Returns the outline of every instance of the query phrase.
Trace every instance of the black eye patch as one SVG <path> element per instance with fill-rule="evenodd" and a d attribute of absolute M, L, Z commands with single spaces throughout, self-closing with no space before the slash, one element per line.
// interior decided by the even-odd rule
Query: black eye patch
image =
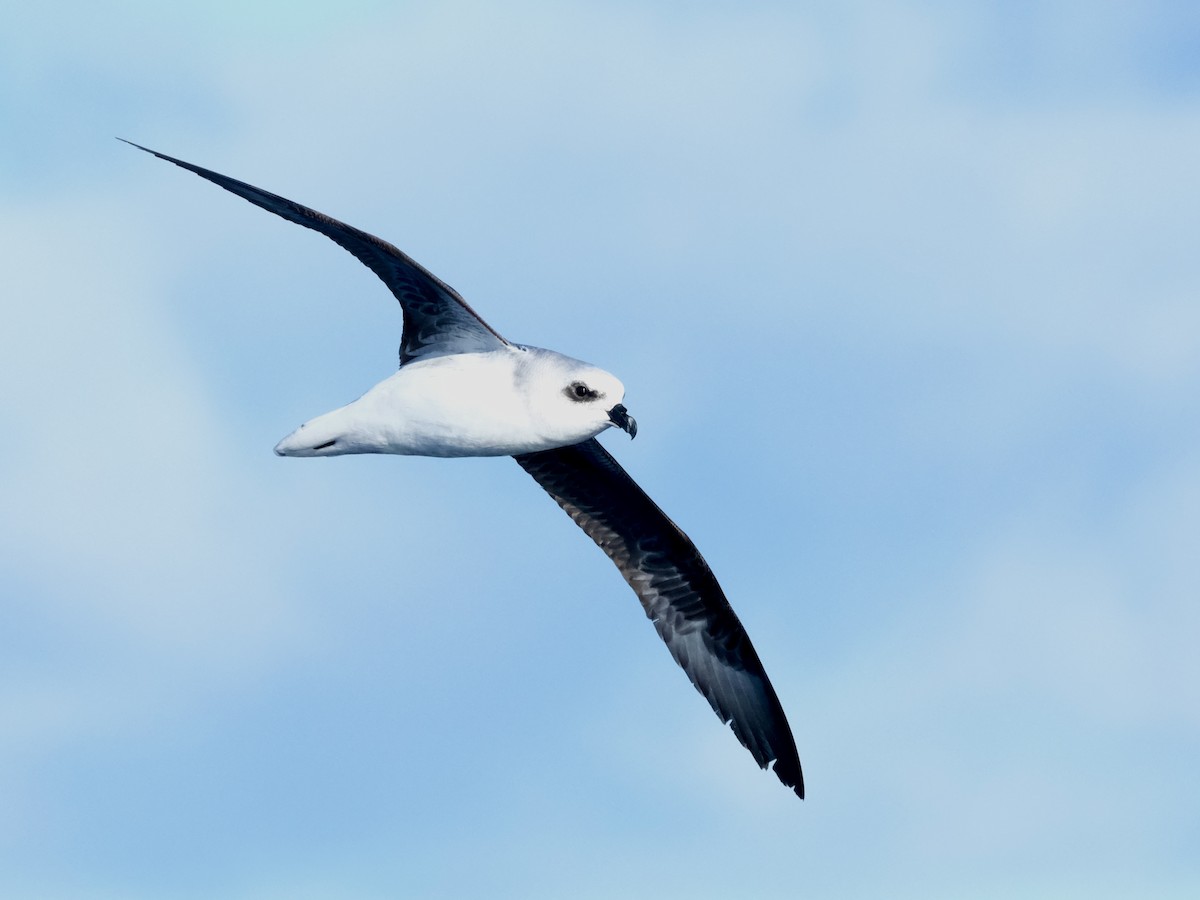
<path fill-rule="evenodd" d="M 569 398 L 579 402 L 595 399 L 599 396 L 599 392 L 590 388 L 582 382 L 577 381 L 569 385 L 564 392 Z"/>

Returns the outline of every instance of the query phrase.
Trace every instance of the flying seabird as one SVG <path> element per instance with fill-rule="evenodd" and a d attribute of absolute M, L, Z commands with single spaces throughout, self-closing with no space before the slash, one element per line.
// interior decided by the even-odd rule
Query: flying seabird
<path fill-rule="evenodd" d="M 372 453 L 450 457 L 511 455 L 610 558 L 633 589 L 676 662 L 763 769 L 771 766 L 782 783 L 804 798 L 803 778 L 795 743 L 783 709 L 746 632 L 698 549 L 596 440 L 596 435 L 614 425 L 634 437 L 638 426 L 623 404 L 624 385 L 607 371 L 552 351 L 510 342 L 493 329 L 449 286 L 390 243 L 297 203 L 226 176 L 126 141 L 136 147 L 192 172 L 274 214 L 327 236 L 372 270 L 400 301 L 403 317 L 399 370 L 350 404 L 304 423 L 274 448 L 280 456 L 327 456 Z"/>

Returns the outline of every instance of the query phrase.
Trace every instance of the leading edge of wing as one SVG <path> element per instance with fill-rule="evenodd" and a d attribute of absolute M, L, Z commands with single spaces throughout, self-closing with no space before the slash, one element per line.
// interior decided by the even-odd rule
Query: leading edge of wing
<path fill-rule="evenodd" d="M 484 352 L 508 346 L 508 342 L 480 317 L 456 291 L 389 242 L 283 197 L 124 139 L 117 139 L 187 170 L 276 215 L 325 235 L 356 257 L 383 281 L 400 302 L 404 319 L 400 364 L 414 359 L 461 353 Z"/>
<path fill-rule="evenodd" d="M 611 559 L 638 596 L 646 612 L 674 658 L 721 719 L 727 723 L 763 769 L 774 761 L 773 772 L 802 799 L 804 795 L 803 775 L 794 740 L 781 705 L 748 636 L 703 557 L 691 541 L 644 492 L 595 438 L 578 444 L 514 457 Z"/>

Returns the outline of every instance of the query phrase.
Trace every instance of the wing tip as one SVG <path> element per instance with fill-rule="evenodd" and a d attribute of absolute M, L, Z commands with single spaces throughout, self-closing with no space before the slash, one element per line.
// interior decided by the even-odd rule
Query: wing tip
<path fill-rule="evenodd" d="M 803 774 L 798 759 L 794 760 L 791 764 L 781 766 L 778 758 L 771 762 L 769 767 L 784 786 L 790 788 L 800 800 L 805 800 L 805 788 Z"/>
<path fill-rule="evenodd" d="M 130 146 L 143 151 L 160 159 L 174 164 L 182 168 L 187 169 L 205 177 L 204 172 L 208 171 L 194 165 L 121 137 L 117 136 L 116 139 Z"/>
<path fill-rule="evenodd" d="M 156 156 L 160 156 L 162 155 L 153 150 L 137 143 L 115 135 L 115 139 L 138 149 Z"/>
<path fill-rule="evenodd" d="M 802 775 L 796 778 L 788 778 L 781 774 L 776 773 L 782 783 L 793 791 L 800 800 L 805 800 L 805 787 Z"/>

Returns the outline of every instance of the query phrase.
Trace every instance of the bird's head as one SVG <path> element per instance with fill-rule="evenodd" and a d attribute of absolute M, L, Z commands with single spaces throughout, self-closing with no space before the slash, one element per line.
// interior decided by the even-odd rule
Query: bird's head
<path fill-rule="evenodd" d="M 562 444 L 575 443 L 593 437 L 609 427 L 618 427 L 634 437 L 638 426 L 623 404 L 625 390 L 622 382 L 609 372 L 592 365 L 557 353 L 536 348 L 527 348 L 531 356 L 521 375 L 525 379 L 531 414 L 545 435 Z"/>

